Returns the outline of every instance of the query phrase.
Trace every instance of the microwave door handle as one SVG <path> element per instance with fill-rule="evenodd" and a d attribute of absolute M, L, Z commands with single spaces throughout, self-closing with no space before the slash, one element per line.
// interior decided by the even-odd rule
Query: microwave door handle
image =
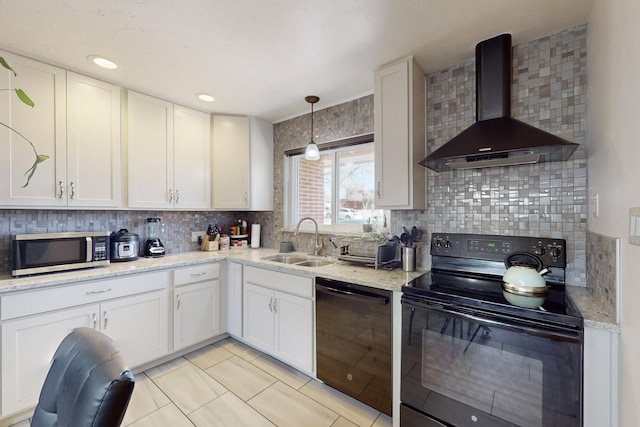
<path fill-rule="evenodd" d="M 475 315 L 447 309 L 430 306 L 431 307 L 419 307 L 423 310 L 436 312 L 449 317 L 457 317 L 475 323 L 498 327 L 518 332 L 523 332 L 543 338 L 556 339 L 571 342 L 580 342 L 581 340 L 579 334 L 566 333 L 559 331 L 554 331 L 531 327 L 525 325 L 509 323 L 503 321 L 486 318 Z"/>
<path fill-rule="evenodd" d="M 382 305 L 387 305 L 389 302 L 389 298 L 381 296 L 371 295 L 354 292 L 346 291 L 317 284 L 316 285 L 316 290 L 323 293 L 333 294 L 342 297 L 359 301 L 366 301 Z"/>
<path fill-rule="evenodd" d="M 85 237 L 86 241 L 86 262 L 91 262 L 93 257 L 92 238 L 90 237 Z"/>

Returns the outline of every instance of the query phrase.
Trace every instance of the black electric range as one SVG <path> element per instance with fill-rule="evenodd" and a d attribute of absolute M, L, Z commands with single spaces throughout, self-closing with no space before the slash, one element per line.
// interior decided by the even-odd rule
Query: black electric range
<path fill-rule="evenodd" d="M 553 425 L 580 426 L 582 422 L 583 318 L 565 291 L 566 241 L 562 239 L 446 233 L 435 233 L 431 240 L 432 271 L 404 285 L 402 299 L 401 394 L 400 420 L 403 427 L 419 427 L 425 425 L 511 427 Z M 507 268 L 504 260 L 522 252 L 527 258 L 532 254 L 550 270 L 544 276 L 548 290 L 541 308 L 532 309 L 513 305 L 503 297 L 502 276 Z"/>

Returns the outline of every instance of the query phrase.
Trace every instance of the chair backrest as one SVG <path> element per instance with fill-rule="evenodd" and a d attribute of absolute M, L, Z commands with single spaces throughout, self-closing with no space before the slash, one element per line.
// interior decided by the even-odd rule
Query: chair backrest
<path fill-rule="evenodd" d="M 134 388 L 134 376 L 128 369 L 121 355 L 111 339 L 99 332 L 89 328 L 77 328 L 65 337 L 54 354 L 52 363 L 41 391 L 40 397 L 33 416 L 31 427 L 119 427 L 122 421 Z"/>

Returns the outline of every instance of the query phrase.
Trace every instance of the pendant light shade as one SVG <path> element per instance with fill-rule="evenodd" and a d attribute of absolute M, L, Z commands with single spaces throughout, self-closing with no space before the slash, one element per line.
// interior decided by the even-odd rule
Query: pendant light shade
<path fill-rule="evenodd" d="M 318 146 L 315 143 L 313 137 L 314 137 L 313 114 L 313 105 L 319 101 L 319 97 L 315 96 L 307 96 L 304 100 L 311 104 L 311 140 L 307 146 L 305 152 L 305 160 L 320 160 L 320 154 Z"/>

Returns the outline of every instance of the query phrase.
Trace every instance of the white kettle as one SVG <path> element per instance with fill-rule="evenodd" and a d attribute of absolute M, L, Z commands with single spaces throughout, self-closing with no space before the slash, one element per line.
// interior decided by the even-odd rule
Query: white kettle
<path fill-rule="evenodd" d="M 548 290 L 543 275 L 547 273 L 548 269 L 544 267 L 541 260 L 535 255 L 527 252 L 516 252 L 509 255 L 505 258 L 505 266 L 508 270 L 504 273 L 502 288 L 505 299 L 512 304 L 517 306 L 536 309 L 543 305 Z"/>

